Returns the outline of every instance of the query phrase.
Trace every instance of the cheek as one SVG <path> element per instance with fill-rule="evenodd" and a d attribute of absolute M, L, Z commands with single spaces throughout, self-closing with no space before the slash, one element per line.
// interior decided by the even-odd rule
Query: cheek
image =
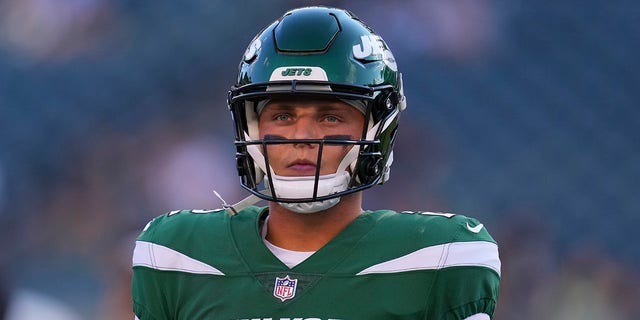
<path fill-rule="evenodd" d="M 271 145 L 267 145 L 265 151 L 265 147 L 262 147 L 262 153 L 269 157 L 269 159 L 276 159 L 282 157 L 288 151 L 284 148 L 286 148 L 284 144 L 275 144 Z"/>
<path fill-rule="evenodd" d="M 258 135 L 258 139 L 264 139 L 265 135 L 270 134 L 272 130 L 267 126 L 261 123 L 259 123 L 258 130 L 259 134 Z"/>
<path fill-rule="evenodd" d="M 337 146 L 325 146 L 323 150 L 322 161 L 325 165 L 327 164 L 331 164 L 331 167 L 337 168 L 337 166 L 342 160 L 353 146 Z"/>
<path fill-rule="evenodd" d="M 267 121 L 262 118 L 258 121 L 258 125 L 259 139 L 263 139 L 266 135 L 270 135 L 277 134 L 282 130 L 279 126 L 275 125 L 272 121 Z"/>

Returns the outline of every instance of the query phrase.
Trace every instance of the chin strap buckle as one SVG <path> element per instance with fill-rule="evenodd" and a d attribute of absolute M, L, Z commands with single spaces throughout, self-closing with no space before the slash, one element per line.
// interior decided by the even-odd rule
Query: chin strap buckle
<path fill-rule="evenodd" d="M 217 191 L 213 190 L 213 193 L 221 200 L 223 209 L 231 216 L 237 215 L 239 211 L 258 202 L 262 200 L 262 199 L 252 194 L 248 196 L 242 200 L 230 206 L 222 197 Z M 269 191 L 263 190 L 262 193 L 265 193 Z"/>

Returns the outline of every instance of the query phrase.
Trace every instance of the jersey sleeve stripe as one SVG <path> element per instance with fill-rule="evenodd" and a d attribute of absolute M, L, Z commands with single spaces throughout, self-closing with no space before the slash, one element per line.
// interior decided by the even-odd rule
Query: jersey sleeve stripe
<path fill-rule="evenodd" d="M 464 319 L 465 320 L 490 320 L 490 316 L 487 314 L 483 313 L 480 313 L 473 315 Z"/>
<path fill-rule="evenodd" d="M 133 266 L 141 266 L 164 271 L 176 271 L 197 274 L 225 275 L 221 271 L 209 265 L 194 259 L 170 248 L 157 244 L 144 241 L 136 241 L 133 257 Z"/>
<path fill-rule="evenodd" d="M 495 243 L 484 241 L 471 241 L 469 242 L 455 242 L 427 247 L 397 258 L 377 264 L 360 271 L 357 275 L 361 275 L 381 273 L 395 273 L 422 270 L 433 270 L 459 266 L 471 266 L 486 267 L 491 269 L 500 275 L 500 270 L 501 264 L 498 254 L 498 248 Z"/>

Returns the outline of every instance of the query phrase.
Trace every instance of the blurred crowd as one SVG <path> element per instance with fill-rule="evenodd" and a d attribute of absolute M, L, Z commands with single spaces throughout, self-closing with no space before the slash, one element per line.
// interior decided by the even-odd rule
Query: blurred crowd
<path fill-rule="evenodd" d="M 496 319 L 636 319 L 640 313 L 640 252 L 632 237 L 639 222 L 640 158 L 640 95 L 639 26 L 640 3 L 616 0 L 604 4 L 598 1 L 446 0 L 364 1 L 223 1 L 33 0 L 0 0 L 0 319 L 130 319 L 130 260 L 135 237 L 149 219 L 173 209 L 221 207 L 212 190 L 217 190 L 230 203 L 244 198 L 235 170 L 232 126 L 225 99 L 245 47 L 259 29 L 292 7 L 316 4 L 334 5 L 350 9 L 382 35 L 392 49 L 404 76 L 409 109 L 402 118 L 391 181 L 364 194 L 367 208 L 456 212 L 479 218 L 499 242 L 503 264 L 501 294 Z"/>

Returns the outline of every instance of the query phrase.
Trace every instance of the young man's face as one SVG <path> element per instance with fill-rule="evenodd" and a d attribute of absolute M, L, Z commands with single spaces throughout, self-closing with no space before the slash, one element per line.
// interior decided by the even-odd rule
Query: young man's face
<path fill-rule="evenodd" d="M 334 138 L 358 140 L 361 136 L 364 124 L 364 116 L 362 112 L 346 103 L 336 99 L 326 100 L 289 99 L 285 100 L 272 100 L 264 107 L 259 117 L 259 125 L 260 139 L 311 139 Z M 269 163 L 277 175 L 286 176 L 314 176 L 316 171 L 319 144 L 280 144 L 267 146 Z M 339 163 L 353 146 L 334 145 L 324 145 L 321 159 L 320 170 L 321 175 L 336 173 Z"/>

